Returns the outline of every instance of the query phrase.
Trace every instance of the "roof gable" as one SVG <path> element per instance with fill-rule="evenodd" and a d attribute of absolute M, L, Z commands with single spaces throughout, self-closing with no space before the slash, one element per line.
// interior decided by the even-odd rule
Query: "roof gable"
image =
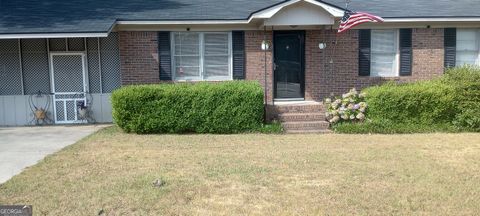
<path fill-rule="evenodd" d="M 333 25 L 335 21 L 335 17 L 342 13 L 338 11 L 334 12 L 330 12 L 325 9 L 320 5 L 314 4 L 310 2 L 304 1 L 297 1 L 292 4 L 287 5 L 275 11 L 275 13 L 271 13 L 270 14 L 268 10 L 263 13 L 268 13 L 271 17 L 265 17 L 264 25 L 269 26 L 277 26 L 300 25 Z M 258 13 L 257 16 L 261 16 Z"/>

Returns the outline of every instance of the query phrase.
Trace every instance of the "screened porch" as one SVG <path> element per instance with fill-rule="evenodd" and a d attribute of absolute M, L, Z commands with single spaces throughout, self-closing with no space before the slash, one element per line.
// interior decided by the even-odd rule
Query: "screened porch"
<path fill-rule="evenodd" d="M 66 38 L 34 39 L 0 39 L 0 126 L 18 126 L 29 125 L 62 124 L 102 123 L 112 122 L 111 109 L 109 98 L 112 91 L 120 87 L 121 82 L 120 61 L 117 33 L 112 33 L 106 38 Z"/>

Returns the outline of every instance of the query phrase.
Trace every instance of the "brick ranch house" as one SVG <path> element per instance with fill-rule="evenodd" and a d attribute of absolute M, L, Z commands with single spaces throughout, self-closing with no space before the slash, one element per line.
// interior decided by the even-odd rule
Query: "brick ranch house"
<path fill-rule="evenodd" d="M 350 5 L 351 10 L 368 12 L 385 18 L 385 23 L 364 24 L 342 34 L 335 34 L 346 5 L 344 0 L 261 0 L 255 1 L 233 0 L 204 0 L 199 2 L 183 0 L 132 1 L 128 0 L 64 1 L 43 0 L 34 5 L 30 0 L 0 1 L 0 126 L 26 125 L 40 123 L 46 118 L 34 111 L 45 108 L 50 123 L 62 124 L 112 121 L 109 99 L 110 93 L 123 85 L 169 82 L 223 81 L 240 79 L 257 80 L 265 87 L 270 116 L 287 122 L 287 128 L 317 130 L 325 127 L 321 101 L 332 94 L 339 95 L 354 87 L 359 89 L 391 80 L 402 82 L 430 79 L 443 74 L 445 66 L 468 64 L 478 64 L 480 60 L 480 5 L 464 0 L 421 1 L 415 0 L 353 1 Z M 79 112 L 88 107 L 88 115 Z"/>

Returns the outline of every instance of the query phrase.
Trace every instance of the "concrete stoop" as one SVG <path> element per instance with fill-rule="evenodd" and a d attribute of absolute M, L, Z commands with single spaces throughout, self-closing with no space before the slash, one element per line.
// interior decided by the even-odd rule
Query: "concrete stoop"
<path fill-rule="evenodd" d="M 299 103 L 277 103 L 274 105 L 269 106 L 269 111 L 271 114 L 271 118 L 280 121 L 282 124 L 286 133 L 298 134 L 317 133 L 332 133 L 329 129 L 329 124 L 326 120 L 325 113 L 325 109 L 322 103 L 314 102 L 303 102 Z"/>

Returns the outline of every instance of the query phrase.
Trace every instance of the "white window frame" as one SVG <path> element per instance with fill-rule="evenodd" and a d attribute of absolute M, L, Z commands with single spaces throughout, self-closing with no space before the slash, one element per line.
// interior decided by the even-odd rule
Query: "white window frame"
<path fill-rule="evenodd" d="M 464 63 L 460 65 L 457 61 L 458 61 L 458 51 L 459 53 L 458 46 L 458 38 L 459 31 L 464 30 L 474 30 L 476 33 L 476 41 L 477 43 L 475 45 L 478 51 L 477 54 L 477 58 L 476 58 L 474 66 L 480 66 L 480 29 L 474 28 L 458 28 L 456 34 L 456 44 L 457 44 L 455 52 L 456 58 L 455 63 L 457 66 L 470 65 L 465 63 Z"/>
<path fill-rule="evenodd" d="M 177 32 L 171 32 L 170 38 L 171 46 L 171 60 L 172 76 L 174 81 L 226 81 L 233 80 L 233 53 L 232 36 L 232 32 L 223 32 L 219 31 L 205 32 L 206 31 L 198 32 L 189 32 L 191 33 L 195 33 L 199 34 L 199 57 L 200 65 L 199 63 L 200 71 L 200 77 L 195 76 L 177 77 L 177 74 L 175 58 L 175 33 L 190 33 L 186 31 L 184 32 L 175 31 Z M 228 56 L 229 61 L 228 66 L 228 76 L 213 76 L 207 77 L 205 76 L 204 59 L 205 54 L 204 51 L 205 42 L 204 39 L 204 35 L 210 33 L 217 33 L 228 34 L 228 52 L 229 58 Z"/>
<path fill-rule="evenodd" d="M 400 33 L 399 29 L 372 29 L 371 32 L 372 35 L 375 31 L 388 30 L 394 30 L 396 35 L 396 55 L 395 53 L 396 62 L 394 70 L 394 74 L 390 76 L 372 75 L 372 64 L 370 64 L 370 76 L 373 77 L 399 77 L 400 75 Z M 372 36 L 371 36 L 370 40 L 371 44 L 373 43 L 372 40 Z M 373 55 L 373 51 L 371 49 L 371 55 Z M 370 60 L 370 62 L 372 58 L 371 56 Z"/>

